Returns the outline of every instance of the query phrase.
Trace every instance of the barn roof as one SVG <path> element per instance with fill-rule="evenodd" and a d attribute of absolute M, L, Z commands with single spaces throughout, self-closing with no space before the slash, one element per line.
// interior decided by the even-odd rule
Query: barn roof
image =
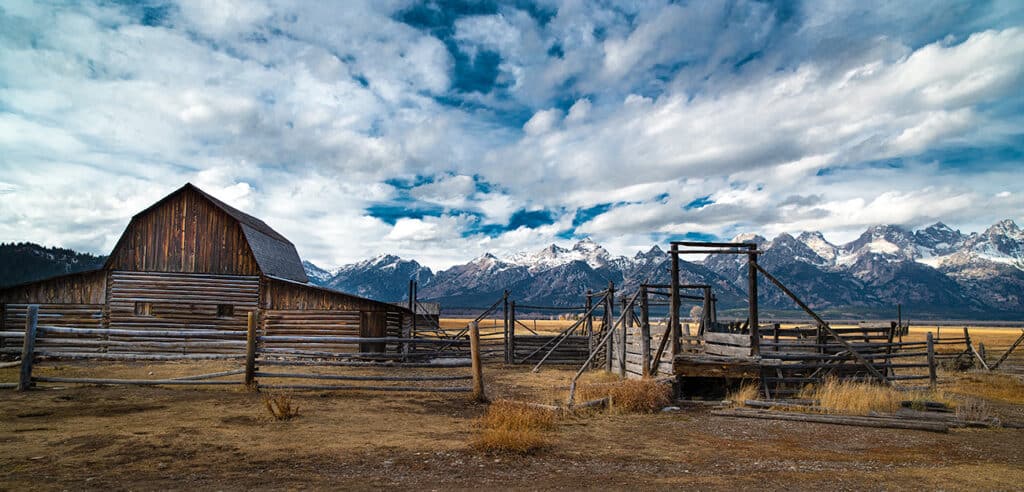
<path fill-rule="evenodd" d="M 186 191 L 192 191 L 200 195 L 217 208 L 235 220 L 240 225 L 261 272 L 265 275 L 278 277 L 307 284 L 308 279 L 294 244 L 261 220 L 228 205 L 190 183 L 185 185 L 133 216 L 133 220 L 148 213 L 172 198 Z"/>
<path fill-rule="evenodd" d="M 279 277 L 304 283 L 309 282 L 294 244 L 277 232 L 261 220 L 236 209 L 191 184 L 187 183 L 184 187 L 190 187 L 237 221 L 242 228 L 251 249 L 261 270 L 265 275 Z"/>

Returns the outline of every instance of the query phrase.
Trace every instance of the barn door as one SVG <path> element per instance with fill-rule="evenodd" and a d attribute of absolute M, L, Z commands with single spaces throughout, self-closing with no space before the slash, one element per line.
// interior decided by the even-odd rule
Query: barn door
<path fill-rule="evenodd" d="M 368 337 L 377 338 L 386 336 L 386 312 L 365 312 L 361 312 L 360 337 Z M 378 352 L 383 353 L 386 349 L 386 343 L 380 342 L 372 342 L 368 343 L 360 343 L 360 352 Z"/>

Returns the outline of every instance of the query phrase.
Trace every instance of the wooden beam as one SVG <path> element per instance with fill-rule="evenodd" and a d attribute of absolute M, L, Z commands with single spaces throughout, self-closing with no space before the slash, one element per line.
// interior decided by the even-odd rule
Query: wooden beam
<path fill-rule="evenodd" d="M 32 385 L 32 370 L 35 354 L 35 344 L 39 311 L 39 305 L 29 305 L 27 313 L 25 329 L 21 358 L 21 364 L 19 375 L 18 391 L 26 391 L 30 389 Z"/>

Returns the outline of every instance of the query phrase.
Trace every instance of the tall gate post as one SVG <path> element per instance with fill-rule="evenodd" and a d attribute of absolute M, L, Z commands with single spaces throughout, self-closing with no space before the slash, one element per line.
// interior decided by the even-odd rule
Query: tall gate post
<path fill-rule="evenodd" d="M 679 354 L 681 349 L 680 344 L 681 331 L 679 310 L 680 308 L 679 257 L 679 250 L 677 244 L 672 244 L 671 249 L 670 294 L 669 318 L 671 338 L 671 353 L 673 357 Z"/>
<path fill-rule="evenodd" d="M 587 318 L 584 321 L 588 342 L 588 353 L 593 353 L 595 348 L 594 346 L 593 333 L 593 318 L 591 310 L 592 306 L 592 290 L 588 289 L 586 292 L 584 316 Z M 594 367 L 593 362 L 590 368 Z"/>
<path fill-rule="evenodd" d="M 751 356 L 760 356 L 759 322 L 758 303 L 757 268 L 757 246 L 755 242 L 748 246 L 749 250 L 748 257 L 748 277 L 749 329 L 751 341 Z"/>

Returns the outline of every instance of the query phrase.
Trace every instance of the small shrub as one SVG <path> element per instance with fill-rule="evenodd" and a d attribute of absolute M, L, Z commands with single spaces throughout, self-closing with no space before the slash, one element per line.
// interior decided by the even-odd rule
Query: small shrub
<path fill-rule="evenodd" d="M 956 406 L 956 414 L 958 419 L 962 421 L 983 422 L 990 422 L 994 420 L 990 406 L 984 401 L 973 398 L 968 398 Z"/>
<path fill-rule="evenodd" d="M 608 384 L 589 384 L 581 385 L 577 392 L 577 401 L 585 401 L 608 397 L 611 397 L 611 409 L 621 413 L 653 413 L 663 408 L 671 403 L 671 388 L 667 385 L 652 379 L 627 379 Z"/>
<path fill-rule="evenodd" d="M 266 408 L 271 415 L 275 420 L 282 421 L 290 420 L 299 415 L 299 407 L 290 394 L 263 394 L 263 401 Z"/>

